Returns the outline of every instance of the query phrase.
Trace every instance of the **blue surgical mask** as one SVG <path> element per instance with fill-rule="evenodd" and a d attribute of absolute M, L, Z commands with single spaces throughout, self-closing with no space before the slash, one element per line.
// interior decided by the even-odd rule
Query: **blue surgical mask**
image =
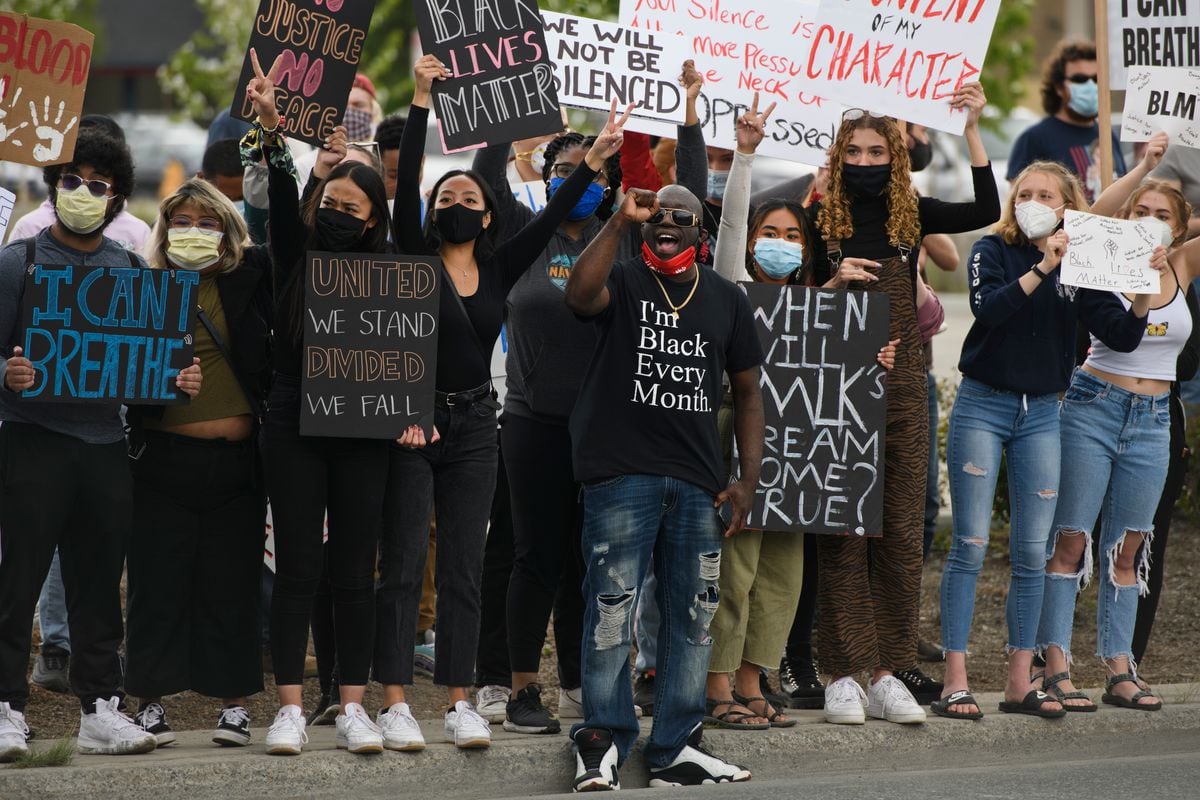
<path fill-rule="evenodd" d="M 758 266 L 769 276 L 773 278 L 783 278 L 789 276 L 800 267 L 803 259 L 803 245 L 799 242 L 794 242 L 776 238 L 760 238 L 754 242 L 754 259 Z"/>
<path fill-rule="evenodd" d="M 1081 117 L 1094 117 L 1098 115 L 1098 85 L 1094 79 L 1081 84 L 1077 83 L 1070 83 L 1070 98 L 1067 106 Z"/>
<path fill-rule="evenodd" d="M 729 171 L 715 170 L 710 169 L 708 173 L 707 196 L 712 199 L 723 201 L 726 189 L 729 173 Z"/>
<path fill-rule="evenodd" d="M 567 215 L 567 220 L 576 221 L 582 220 L 594 214 L 599 207 L 603 199 L 605 188 L 598 183 L 592 182 L 573 208 Z M 566 179 L 554 177 L 550 181 L 547 194 L 547 200 L 562 186 Z"/>

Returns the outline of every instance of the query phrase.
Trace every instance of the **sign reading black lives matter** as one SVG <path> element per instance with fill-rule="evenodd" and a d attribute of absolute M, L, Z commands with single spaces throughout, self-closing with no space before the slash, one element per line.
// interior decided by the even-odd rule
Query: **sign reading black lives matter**
<path fill-rule="evenodd" d="M 192 362 L 198 272 L 141 268 L 33 264 L 27 268 L 22 297 L 22 347 L 35 372 L 34 385 L 21 396 L 43 402 L 116 402 L 161 405 L 188 403 L 188 396 L 176 388 L 175 377 Z"/>
<path fill-rule="evenodd" d="M 876 361 L 879 350 L 888 342 L 889 302 L 886 294 L 742 283 L 754 310 L 755 327 L 766 356 L 760 378 L 766 427 L 764 453 L 759 484 L 746 528 L 758 530 L 882 536 L 882 513 L 886 370 Z"/>
<path fill-rule="evenodd" d="M 398 438 L 410 425 L 421 425 L 428 440 L 432 437 L 441 263 L 437 257 L 371 253 L 308 252 L 304 320 L 301 427 L 303 435 L 363 438 Z"/>
<path fill-rule="evenodd" d="M 247 52 L 233 97 L 231 116 L 247 120 L 255 119 L 253 107 L 246 95 L 247 86 L 254 74 L 248 50 L 254 48 L 263 71 L 269 71 L 277 56 L 282 55 L 280 70 L 276 77 L 277 104 L 283 135 L 318 146 L 342 120 L 374 9 L 375 0 L 261 0 L 254 19 Z"/>
<path fill-rule="evenodd" d="M 437 56 L 453 75 L 433 84 L 433 100 L 446 152 L 498 141 L 512 141 L 560 131 L 563 121 L 537 0 L 413 0 L 423 52 Z"/>

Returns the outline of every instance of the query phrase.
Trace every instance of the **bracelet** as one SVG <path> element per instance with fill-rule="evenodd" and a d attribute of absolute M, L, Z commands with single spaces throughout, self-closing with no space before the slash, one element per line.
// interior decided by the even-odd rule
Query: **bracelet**
<path fill-rule="evenodd" d="M 1037 276 L 1039 280 L 1045 280 L 1048 276 L 1048 274 L 1043 272 L 1039 269 L 1037 263 L 1030 268 L 1032 273 L 1033 273 Z"/>
<path fill-rule="evenodd" d="M 256 121 L 262 130 L 266 134 L 273 134 L 277 132 L 279 128 L 280 122 L 278 118 L 275 127 L 269 129 L 264 126 L 260 118 L 256 116 Z"/>

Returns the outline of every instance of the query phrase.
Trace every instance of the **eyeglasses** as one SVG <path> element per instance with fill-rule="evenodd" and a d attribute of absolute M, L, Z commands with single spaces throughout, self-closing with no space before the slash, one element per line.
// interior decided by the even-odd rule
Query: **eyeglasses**
<path fill-rule="evenodd" d="M 857 121 L 867 116 L 877 119 L 886 119 L 888 115 L 860 108 L 847 108 L 842 115 L 842 121 L 847 122 Z"/>
<path fill-rule="evenodd" d="M 698 225 L 698 218 L 696 214 L 690 211 L 681 209 L 661 208 L 646 221 L 651 224 L 659 224 L 665 221 L 669 211 L 672 224 L 679 227 L 690 227 Z"/>
<path fill-rule="evenodd" d="M 220 220 L 210 217 L 204 217 L 194 220 L 190 217 L 182 216 L 175 216 L 168 219 L 169 227 L 173 229 L 187 229 L 192 227 L 196 227 L 202 230 L 208 230 L 219 231 L 223 228 Z"/>
<path fill-rule="evenodd" d="M 68 191 L 74 191 L 83 185 L 87 186 L 88 190 L 93 196 L 100 197 L 104 197 L 112 187 L 112 184 L 96 179 L 85 181 L 81 176 L 73 174 L 62 174 L 59 183 L 62 188 Z"/>
<path fill-rule="evenodd" d="M 1097 76 L 1084 74 L 1074 74 L 1066 77 L 1066 81 L 1077 84 L 1082 84 L 1096 81 Z"/>
<path fill-rule="evenodd" d="M 552 176 L 566 180 L 573 174 L 578 165 L 563 162 L 554 164 L 551 170 Z M 607 185 L 607 179 L 604 172 L 597 173 L 592 182 L 595 183 Z"/>

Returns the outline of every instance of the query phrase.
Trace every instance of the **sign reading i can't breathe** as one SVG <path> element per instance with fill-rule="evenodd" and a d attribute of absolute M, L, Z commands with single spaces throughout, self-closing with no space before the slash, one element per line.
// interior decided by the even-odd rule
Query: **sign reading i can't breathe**
<path fill-rule="evenodd" d="M 1108 0 L 1110 86 L 1118 89 L 1127 83 L 1127 69 L 1137 66 L 1151 67 L 1200 67 L 1200 0 Z"/>
<path fill-rule="evenodd" d="M 307 263 L 300 431 L 303 435 L 390 439 L 400 437 L 410 425 L 420 425 L 429 441 L 432 436 L 436 366 L 441 260 L 435 257 L 372 253 L 309 252 Z"/>
<path fill-rule="evenodd" d="M 21 396 L 44 402 L 117 402 L 159 405 L 187 403 L 187 395 L 177 389 L 174 378 L 192 362 L 198 272 L 129 267 L 99 267 L 34 264 L 27 268 L 22 298 L 23 348 L 35 371 L 34 385 Z"/>
<path fill-rule="evenodd" d="M 563 121 L 544 35 L 541 15 L 535 0 L 413 0 L 422 49 L 440 59 L 453 75 L 449 79 L 433 82 L 433 100 L 446 152 L 483 145 L 488 141 L 514 141 L 563 130 Z"/>
<path fill-rule="evenodd" d="M 742 283 L 751 303 L 757 333 L 766 355 L 760 378 L 766 428 L 761 473 L 747 529 L 867 536 L 882 536 L 883 470 L 886 405 L 886 369 L 876 361 L 880 349 L 888 342 L 889 302 L 886 294 L 829 290 L 792 285 L 782 286 Z"/>

